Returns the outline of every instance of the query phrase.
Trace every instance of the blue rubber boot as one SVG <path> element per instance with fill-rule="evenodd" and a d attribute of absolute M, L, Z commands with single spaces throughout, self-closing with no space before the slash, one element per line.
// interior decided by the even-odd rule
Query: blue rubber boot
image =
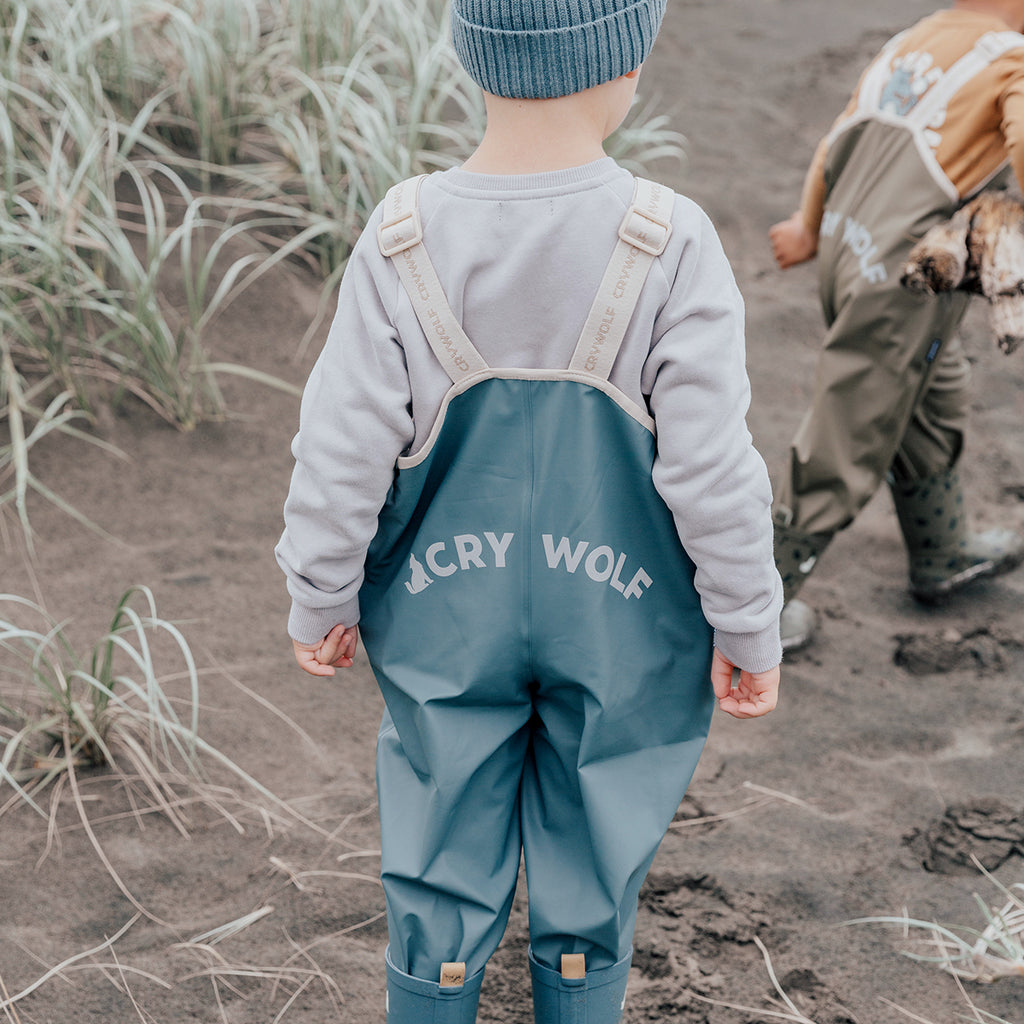
<path fill-rule="evenodd" d="M 623 1012 L 631 958 L 631 953 L 611 967 L 587 972 L 580 977 L 567 977 L 542 965 L 535 958 L 530 950 L 529 961 L 532 983 L 535 1024 L 618 1024 Z"/>
<path fill-rule="evenodd" d="M 393 965 L 388 949 L 385 954 L 387 978 L 387 1024 L 475 1024 L 483 974 L 482 970 L 460 985 L 444 985 L 415 978 L 400 971 Z"/>

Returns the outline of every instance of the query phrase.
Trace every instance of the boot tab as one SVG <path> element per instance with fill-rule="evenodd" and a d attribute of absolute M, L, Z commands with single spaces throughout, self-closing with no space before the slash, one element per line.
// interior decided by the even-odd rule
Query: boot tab
<path fill-rule="evenodd" d="M 585 954 L 563 954 L 561 957 L 561 975 L 563 979 L 582 979 L 586 977 Z"/>
<path fill-rule="evenodd" d="M 464 962 L 447 962 L 441 964 L 440 979 L 440 987 L 444 988 L 461 986 L 465 983 L 466 969 Z"/>

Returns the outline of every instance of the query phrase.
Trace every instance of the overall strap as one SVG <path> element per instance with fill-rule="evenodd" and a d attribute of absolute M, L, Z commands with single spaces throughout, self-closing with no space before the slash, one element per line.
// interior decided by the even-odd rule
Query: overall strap
<path fill-rule="evenodd" d="M 671 216 L 674 192 L 656 183 L 638 178 L 635 185 L 633 200 L 619 228 L 617 242 L 569 366 L 569 370 L 593 374 L 607 381 L 648 273 L 656 257 L 664 251 L 671 233 Z"/>
<path fill-rule="evenodd" d="M 383 221 L 378 229 L 378 245 L 383 256 L 390 258 L 408 295 L 428 341 L 437 358 L 454 383 L 487 368 L 486 363 L 472 344 L 452 310 L 422 241 L 423 235 L 418 206 L 419 188 L 425 174 L 397 183 L 385 196 Z"/>
<path fill-rule="evenodd" d="M 931 122 L 938 112 L 944 112 L 953 96 L 971 80 L 995 60 L 1011 50 L 1024 46 L 1024 35 L 1008 30 L 1000 32 L 989 32 L 979 38 L 974 47 L 950 67 L 940 80 L 926 92 L 923 98 L 908 115 L 908 119 L 924 129 L 931 126 Z"/>

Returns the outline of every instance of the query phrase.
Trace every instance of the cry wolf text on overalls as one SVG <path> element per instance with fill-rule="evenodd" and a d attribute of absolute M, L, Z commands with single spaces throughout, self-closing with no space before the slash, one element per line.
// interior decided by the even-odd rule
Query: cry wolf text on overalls
<path fill-rule="evenodd" d="M 415 552 L 410 555 L 409 566 L 411 576 L 405 583 L 406 590 L 413 595 L 420 593 L 436 581 L 472 569 L 503 569 L 507 567 L 509 553 L 515 539 L 515 534 L 484 531 L 481 536 L 469 533 L 456 535 L 449 539 L 434 542 L 427 546 L 419 558 Z M 582 539 L 574 541 L 564 535 L 556 542 L 553 534 L 542 534 L 541 538 L 547 569 L 574 574 L 582 567 L 584 574 L 593 582 L 607 585 L 622 595 L 624 599 L 641 598 L 654 581 L 642 566 L 634 567 L 635 563 L 626 552 L 617 552 L 610 546 Z"/>

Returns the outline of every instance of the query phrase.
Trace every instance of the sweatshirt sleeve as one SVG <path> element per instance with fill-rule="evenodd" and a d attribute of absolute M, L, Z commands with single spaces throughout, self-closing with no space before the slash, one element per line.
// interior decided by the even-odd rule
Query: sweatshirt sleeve
<path fill-rule="evenodd" d="M 299 430 L 291 446 L 295 463 L 284 511 L 285 529 L 274 553 L 285 574 L 292 601 L 288 630 L 292 638 L 305 644 L 319 641 L 337 624 L 354 625 L 359 619 L 358 595 L 367 550 L 376 532 L 378 516 L 393 482 L 397 457 L 411 445 L 414 433 L 409 382 L 403 350 L 383 296 L 395 288 L 396 276 L 376 248 L 375 217 L 353 250 L 340 287 L 337 310 L 324 347 L 308 379 L 301 402 Z"/>
<path fill-rule="evenodd" d="M 1015 79 L 1002 98 L 1002 116 L 1001 127 L 1010 161 L 1018 187 L 1024 190 L 1024 74 Z"/>
<path fill-rule="evenodd" d="M 805 226 L 814 236 L 818 237 L 824 212 L 826 185 L 825 178 L 825 166 L 828 150 L 828 139 L 824 138 L 819 143 L 805 177 L 801 197 L 800 210 Z"/>
<path fill-rule="evenodd" d="M 858 106 L 858 94 L 869 69 L 865 69 L 855 91 L 841 114 L 836 117 L 827 133 L 820 140 L 814 152 L 804 178 L 799 209 L 806 227 L 813 235 L 818 236 L 825 206 L 826 191 L 825 168 L 833 135 L 839 127 L 855 114 Z"/>
<path fill-rule="evenodd" d="M 696 565 L 695 581 L 707 620 L 716 629 L 716 646 L 734 665 L 752 671 L 765 671 L 781 662 L 779 621 L 783 587 L 774 563 L 770 483 L 764 461 L 754 447 L 745 419 L 750 400 L 750 387 L 746 371 L 743 303 L 719 239 L 707 217 L 696 206 L 686 204 L 695 223 L 686 225 L 688 238 L 677 267 L 674 280 L 655 327 L 655 340 L 644 371 L 653 377 L 650 401 L 658 438 L 654 475 L 655 486 L 672 511 L 683 546 Z"/>

